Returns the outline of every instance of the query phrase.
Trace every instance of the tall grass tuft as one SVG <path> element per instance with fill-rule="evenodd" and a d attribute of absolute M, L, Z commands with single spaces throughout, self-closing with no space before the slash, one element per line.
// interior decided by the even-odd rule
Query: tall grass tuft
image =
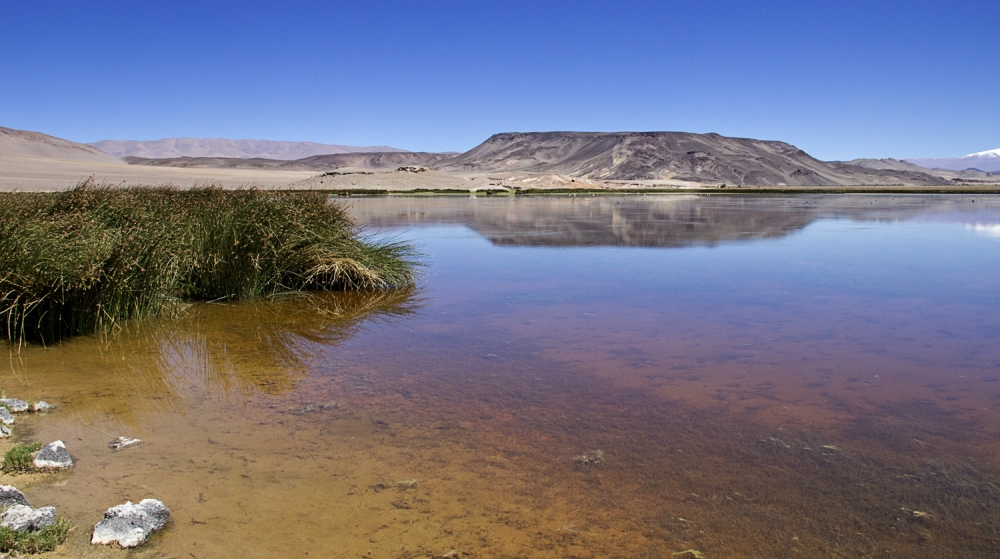
<path fill-rule="evenodd" d="M 413 284 L 415 252 L 407 243 L 377 242 L 365 237 L 343 209 L 319 193 L 284 193 L 255 190 L 226 191 L 215 187 L 186 190 L 164 187 L 108 188 L 87 183 L 61 193 L 0 193 L 0 328 L 10 341 L 39 340 L 45 342 L 111 327 L 125 320 L 174 312 L 182 300 L 235 300 L 303 290 L 384 289 Z"/>
<path fill-rule="evenodd" d="M 12 474 L 22 473 L 34 471 L 33 455 L 44 447 L 42 443 L 18 444 L 5 453 L 3 460 L 2 469 L 5 473 Z"/>

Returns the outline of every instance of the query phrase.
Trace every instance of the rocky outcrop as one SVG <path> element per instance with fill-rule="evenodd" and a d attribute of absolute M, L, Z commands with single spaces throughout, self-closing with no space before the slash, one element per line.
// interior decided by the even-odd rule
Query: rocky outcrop
<path fill-rule="evenodd" d="M 36 468 L 44 470 L 59 469 L 66 469 L 73 466 L 73 462 L 63 441 L 57 440 L 43 447 L 34 458 L 33 463 Z"/>
<path fill-rule="evenodd" d="M 7 509 L 0 517 L 0 526 L 15 530 L 40 530 L 55 523 L 55 508 L 50 506 L 34 509 L 26 505 L 16 504 Z"/>
<path fill-rule="evenodd" d="M 15 420 L 13 416 L 9 410 L 5 407 L 0 407 L 0 422 L 4 425 L 9 425 L 13 424 Z"/>
<path fill-rule="evenodd" d="M 110 508 L 106 511 L 103 519 L 95 526 L 91 542 L 95 545 L 105 545 L 117 543 L 124 548 L 134 547 L 145 541 L 151 533 L 163 527 L 166 523 L 171 512 L 160 500 L 150 499 L 145 499 L 136 504 L 130 502 Z"/>

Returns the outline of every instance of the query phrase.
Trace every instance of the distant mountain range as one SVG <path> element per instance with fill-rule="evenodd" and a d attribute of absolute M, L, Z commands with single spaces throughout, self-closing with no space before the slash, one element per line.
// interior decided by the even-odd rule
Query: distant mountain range
<path fill-rule="evenodd" d="M 675 132 L 609 133 L 569 132 L 496 134 L 464 154 L 416 153 L 360 153 L 317 156 L 289 161 L 260 158 L 208 158 L 204 157 L 156 158 L 126 157 L 129 164 L 195 168 L 263 168 L 326 171 L 343 167 L 366 169 L 392 169 L 405 165 L 425 166 L 447 174 L 478 174 L 523 173 L 557 175 L 587 179 L 621 181 L 682 181 L 691 183 L 768 186 L 784 185 L 793 186 L 882 185 L 894 184 L 925 185 L 947 184 L 950 179 L 928 174 L 927 170 L 870 168 L 837 162 L 823 162 L 784 142 L 725 137 L 720 135 Z"/>
<path fill-rule="evenodd" d="M 992 173 L 984 171 L 971 169 L 953 170 L 942 168 L 929 169 L 915 164 L 907 160 L 898 160 L 891 158 L 884 159 L 856 159 L 845 163 L 870 169 L 918 172 L 929 173 L 956 182 L 975 182 L 979 181 L 990 182 L 1000 182 L 1000 173 Z"/>
<path fill-rule="evenodd" d="M 934 171 L 908 162 L 891 159 L 860 159 L 848 162 L 823 162 L 788 143 L 682 132 L 633 132 L 611 133 L 587 132 L 497 133 L 478 146 L 462 154 L 408 152 L 331 154 L 298 159 L 201 157 L 157 158 L 125 157 L 133 165 L 203 168 L 275 169 L 327 171 L 339 168 L 382 170 L 408 165 L 424 166 L 448 174 L 474 175 L 523 173 L 557 175 L 584 179 L 622 181 L 681 181 L 690 183 L 767 186 L 935 185 L 963 182 L 1000 182 L 1000 177 L 979 171 Z"/>
<path fill-rule="evenodd" d="M 134 165 L 187 168 L 205 168 L 222 169 L 226 168 L 290 170 L 301 171 L 326 171 L 346 167 L 366 169 L 393 169 L 403 166 L 427 166 L 452 157 L 454 154 L 419 152 L 395 151 L 388 152 L 344 153 L 313 156 L 295 160 L 284 160 L 261 158 L 186 157 L 156 159 L 128 156 L 124 157 L 125 162 Z"/>
<path fill-rule="evenodd" d="M 406 151 L 386 146 L 356 146 L 332 145 L 310 142 L 277 141 L 244 139 L 236 140 L 219 138 L 211 139 L 189 138 L 165 138 L 167 139 L 145 141 L 123 140 L 104 140 L 88 144 L 106 153 L 119 158 L 136 157 L 159 159 L 186 157 L 232 158 L 258 158 L 280 160 L 295 160 L 320 155 L 365 152 L 401 152 Z"/>
<path fill-rule="evenodd" d="M 1000 148 L 991 150 L 979 152 L 956 158 L 945 158 L 941 159 L 929 158 L 915 158 L 905 159 L 909 162 L 927 168 L 937 168 L 953 170 L 975 169 L 988 172 L 1000 172 Z"/>
<path fill-rule="evenodd" d="M 514 180 L 516 184 L 576 184 L 585 187 L 641 185 L 816 186 L 905 185 L 928 186 L 962 183 L 1000 184 L 1000 173 L 984 172 L 989 169 L 1000 170 L 1000 150 L 981 152 L 953 160 L 859 159 L 847 162 L 822 161 L 785 142 L 679 132 L 548 132 L 496 134 L 463 154 L 410 152 L 386 147 L 337 146 L 303 142 L 278 142 L 259 140 L 191 139 L 168 139 L 151 142 L 107 141 L 84 145 L 39 133 L 0 128 L 0 174 L 54 160 L 76 162 L 74 174 L 99 173 L 89 168 L 99 163 L 104 165 L 155 168 L 191 169 L 189 173 L 168 172 L 169 177 L 205 176 L 214 178 L 219 170 L 274 172 L 287 171 L 324 173 L 335 169 L 386 170 L 418 166 L 434 170 L 437 176 L 466 177 L 469 181 L 484 175 L 494 181 Z M 951 167 L 977 166 L 984 171 L 930 169 L 914 163 L 960 161 Z M 37 171 L 24 171 L 25 180 L 40 181 Z M 124 176 L 123 172 L 102 170 L 101 176 Z M 427 182 L 433 173 L 413 176 L 414 180 Z M 376 176 L 371 188 L 378 188 Z"/>

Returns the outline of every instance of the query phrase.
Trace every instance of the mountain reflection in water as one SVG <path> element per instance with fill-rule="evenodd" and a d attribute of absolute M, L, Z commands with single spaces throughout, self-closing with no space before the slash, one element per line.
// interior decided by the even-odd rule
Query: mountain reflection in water
<path fill-rule="evenodd" d="M 390 197 L 369 199 L 353 204 L 352 213 L 362 226 L 388 228 L 435 224 L 463 224 L 497 245 L 551 246 L 632 246 L 657 247 L 712 246 L 721 243 L 783 237 L 799 231 L 821 218 L 842 218 L 860 221 L 898 221 L 923 216 L 951 216 L 956 219 L 964 213 L 977 211 L 981 219 L 984 206 L 993 209 L 1000 223 L 1000 203 L 980 195 L 977 207 L 974 196 L 865 195 L 769 196 L 727 196 L 652 195 L 648 196 L 591 196 L 548 198 L 482 198 L 453 200 L 443 205 L 440 198 Z"/>

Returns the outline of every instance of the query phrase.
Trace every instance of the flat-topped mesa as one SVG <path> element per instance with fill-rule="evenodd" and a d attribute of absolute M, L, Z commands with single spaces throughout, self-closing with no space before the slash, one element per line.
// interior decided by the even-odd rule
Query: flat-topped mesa
<path fill-rule="evenodd" d="M 525 172 L 557 174 L 590 179 L 617 180 L 674 180 L 705 184 L 769 186 L 830 186 L 854 184 L 942 184 L 943 179 L 924 173 L 866 169 L 849 165 L 828 163 L 816 159 L 787 142 L 728 137 L 713 133 L 703 134 L 680 132 L 535 132 L 496 134 L 468 152 L 432 165 L 435 169 L 446 172 L 474 173 Z"/>

